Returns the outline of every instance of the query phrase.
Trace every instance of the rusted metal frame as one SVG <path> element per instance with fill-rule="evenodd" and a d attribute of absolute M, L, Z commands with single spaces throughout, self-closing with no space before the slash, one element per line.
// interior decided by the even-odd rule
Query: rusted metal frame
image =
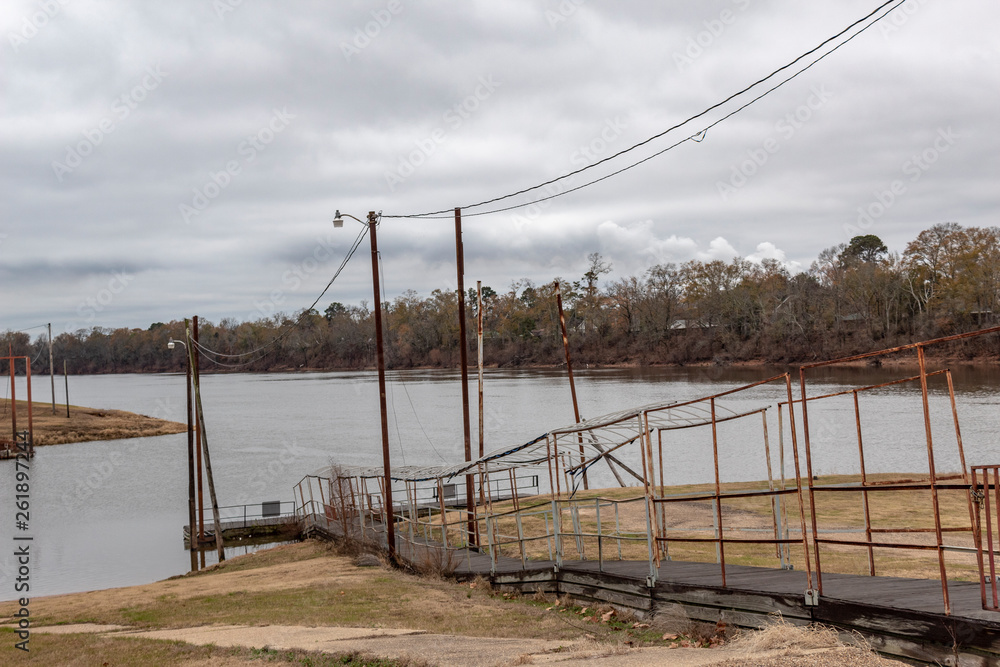
<path fill-rule="evenodd" d="M 980 470 L 983 474 L 983 493 L 982 502 L 986 517 L 986 530 L 989 570 L 989 576 L 985 575 L 983 560 L 982 530 L 977 533 L 977 559 L 979 566 L 982 601 L 982 608 L 997 610 L 999 605 L 996 577 L 995 551 L 993 544 L 992 511 L 990 500 L 990 471 L 994 471 L 994 483 L 1000 486 L 1000 466 L 972 466 L 972 479 L 973 489 L 978 486 L 976 471 Z M 988 606 L 985 584 L 987 577 L 991 582 L 992 606 Z"/>
<path fill-rule="evenodd" d="M 553 449 L 554 436 L 550 433 L 546 440 L 547 461 L 550 483 L 550 495 L 555 498 L 556 491 L 554 465 L 555 456 L 554 447 Z"/>
<path fill-rule="evenodd" d="M 927 453 L 931 487 L 932 502 L 937 539 L 938 557 L 945 611 L 946 616 L 951 614 L 951 608 L 947 580 L 945 557 L 941 532 L 941 525 L 940 508 L 937 485 L 930 417 L 925 352 L 923 345 L 916 345 L 921 381 L 921 392 L 926 438 Z"/>
<path fill-rule="evenodd" d="M 770 453 L 767 420 L 767 415 L 766 410 L 761 412 L 764 448 L 768 479 L 768 486 L 771 493 L 771 505 L 772 519 L 774 534 L 776 540 L 780 538 L 777 504 L 777 496 L 773 495 L 775 491 Z M 776 544 L 776 557 L 781 558 L 780 546 Z"/>
<path fill-rule="evenodd" d="M 9 345 L 9 354 L 8 358 L 9 372 L 11 387 L 11 410 L 12 432 L 12 443 L 16 449 L 17 437 L 16 400 L 16 385 L 15 378 L 16 374 L 15 361 L 12 351 L 12 345 Z"/>
<path fill-rule="evenodd" d="M 960 459 L 960 464 L 962 469 L 963 479 L 968 485 L 970 481 L 968 468 L 966 462 L 956 402 L 953 379 L 950 370 L 946 369 L 946 376 L 956 438 L 956 442 Z M 969 514 L 972 534 L 975 542 L 979 543 L 979 529 L 973 499 L 973 486 L 969 486 L 965 492 Z M 982 574 L 982 564 L 980 559 L 979 570 Z M 977 549 L 977 558 L 981 558 L 981 554 Z"/>
<path fill-rule="evenodd" d="M 657 429 L 660 482 L 660 495 L 662 498 L 665 494 L 665 469 L 663 459 L 663 429 Z M 661 508 L 660 514 L 661 530 L 661 534 L 664 539 L 660 547 L 661 551 L 661 558 L 670 560 L 668 541 L 667 543 L 667 525 L 666 512 Z"/>
<path fill-rule="evenodd" d="M 715 397 L 711 397 L 710 402 L 713 449 L 713 454 L 715 489 L 715 510 L 718 533 L 718 548 L 722 587 L 726 588 L 725 550 L 724 545 L 724 530 L 721 505 L 721 486 L 718 451 L 718 435 L 717 431 Z"/>
<path fill-rule="evenodd" d="M 455 207 L 454 212 L 456 244 L 457 294 L 457 300 L 459 323 L 459 344 L 462 390 L 464 447 L 465 461 L 469 462 L 473 460 L 471 452 L 471 433 L 469 409 L 468 368 L 468 350 L 466 330 L 466 323 L 464 277 L 464 245 L 462 235 L 461 208 Z M 466 506 L 468 525 L 469 541 L 473 540 L 478 528 L 473 524 L 475 512 L 474 487 L 474 480 L 472 475 L 467 474 L 465 478 L 466 486 Z"/>
<path fill-rule="evenodd" d="M 489 483 L 489 477 L 488 462 L 486 462 L 485 477 L 487 481 L 486 488 L 487 507 L 485 511 L 487 518 L 487 527 L 489 530 L 489 523 L 490 519 L 489 517 L 493 515 L 493 502 L 492 489 Z M 478 514 L 477 513 L 475 524 L 478 532 Z M 498 541 L 497 548 L 498 557 L 500 554 L 500 546 Z"/>
<path fill-rule="evenodd" d="M 870 482 L 867 487 L 856 484 L 845 484 L 817 486 L 815 490 L 827 492 L 845 491 L 846 492 L 867 490 L 877 491 L 922 490 L 931 490 L 932 484 L 928 482 L 924 483 L 920 483 L 910 480 L 898 483 L 888 482 Z M 969 487 L 964 484 L 936 484 L 935 486 L 940 490 L 964 490 Z"/>
<path fill-rule="evenodd" d="M 787 485 L 786 481 L 785 472 L 784 419 L 783 404 L 779 403 L 777 407 L 778 433 L 779 457 L 780 489 L 785 490 Z M 783 530 L 783 536 L 787 539 L 790 533 L 789 528 L 787 504 L 781 502 L 780 496 L 776 498 L 780 508 Z M 785 557 L 789 567 L 791 564 L 791 556 L 789 547 L 785 547 Z"/>
<path fill-rule="evenodd" d="M 808 418 L 808 405 L 805 376 L 806 368 L 800 366 L 800 392 L 805 453 L 806 457 L 806 469 L 809 497 L 811 525 L 816 566 L 816 573 L 817 591 L 823 595 L 822 578 L 822 571 L 818 536 L 817 513 L 815 502 L 814 483 L 811 459 L 811 445 Z M 801 476 L 797 466 L 796 475 L 801 489 Z M 794 413 L 790 402 L 789 407 L 790 416 Z"/>
<path fill-rule="evenodd" d="M 793 488 L 783 490 L 777 489 L 773 491 L 768 490 L 750 491 L 724 492 L 720 493 L 721 497 L 729 500 L 734 499 L 767 496 L 775 496 L 796 494 L 796 490 Z M 703 500 L 711 500 L 715 498 L 715 494 L 708 492 L 703 493 L 696 493 L 671 496 L 664 496 L 655 500 L 659 503 L 688 502 Z"/>
<path fill-rule="evenodd" d="M 442 519 L 442 543 L 445 549 L 448 549 L 448 526 L 447 511 L 444 500 L 443 485 L 443 480 L 439 477 L 437 480 L 439 503 Z"/>
<path fill-rule="evenodd" d="M 653 453 L 652 430 L 649 425 L 648 414 L 645 410 L 642 414 L 641 422 L 645 436 L 644 450 L 649 462 L 649 478 L 647 487 L 648 497 L 648 504 L 654 537 L 660 537 L 660 528 L 659 523 L 656 518 L 655 491 L 656 473 L 656 467 Z M 657 568 L 659 567 L 661 559 L 660 552 L 655 538 L 650 545 L 654 548 L 654 554 Z"/>
<path fill-rule="evenodd" d="M 761 413 L 766 411 L 766 407 L 724 417 L 717 417 L 716 422 L 718 424 L 739 419 Z M 707 423 L 701 423 L 697 424 L 690 424 L 667 426 L 656 426 L 657 429 L 667 431 L 682 430 L 686 429 L 704 427 Z"/>
<path fill-rule="evenodd" d="M 992 333 L 1000 332 L 1000 326 L 985 329 L 942 337 L 862 354 L 830 360 L 808 364 L 799 368 L 808 369 L 863 359 L 879 356 L 885 356 L 894 353 L 920 347 L 924 347 L 941 343 L 975 337 Z"/>
<path fill-rule="evenodd" d="M 25 359 L 26 373 L 26 386 L 28 409 L 28 439 L 27 444 L 30 452 L 33 445 L 33 404 L 32 397 L 31 374 L 31 361 L 26 355 Z"/>
<path fill-rule="evenodd" d="M 856 392 L 864 392 L 910 382 L 916 382 L 920 380 L 920 375 L 898 379 L 877 384 L 854 388 L 823 395 L 812 396 L 808 397 L 807 401 L 814 401 L 850 394 Z M 944 369 L 927 373 L 927 377 L 931 377 L 948 373 L 948 369 Z M 788 405 L 788 401 L 779 403 L 779 406 Z M 795 400 L 794 403 L 799 403 L 801 400 Z"/>
<path fill-rule="evenodd" d="M 611 458 L 611 454 L 621 448 L 631 444 L 643 437 L 641 432 L 618 444 L 587 462 L 590 463 L 604 457 Z M 619 464 L 637 479 L 640 483 L 645 483 L 644 478 L 637 473 L 619 462 Z M 581 466 L 574 466 L 567 471 L 571 473 L 576 471 Z M 619 461 L 616 458 L 612 460 Z"/>
<path fill-rule="evenodd" d="M 312 513 L 316 514 L 316 507 L 313 494 L 312 485 L 312 477 L 309 478 L 308 488 L 310 492 L 310 506 Z M 328 528 L 329 525 L 328 518 L 326 515 L 325 510 L 322 514 L 325 523 Z M 217 530 L 219 530 L 220 526 L 216 526 Z"/>
<path fill-rule="evenodd" d="M 523 527 L 521 521 L 519 495 L 517 487 L 515 468 L 509 469 L 511 483 L 512 495 L 512 506 L 515 514 L 515 518 L 518 535 L 519 550 L 523 567 L 526 563 L 526 553 L 524 543 Z"/>
<path fill-rule="evenodd" d="M 802 541 L 798 539 L 779 539 L 775 540 L 750 538 L 727 538 L 722 539 L 725 543 L 736 544 L 798 544 Z M 675 542 L 700 543 L 716 543 L 720 540 L 714 537 L 695 538 L 671 537 L 670 540 Z"/>
<path fill-rule="evenodd" d="M 638 423 L 638 427 L 640 434 L 640 451 L 642 463 L 643 485 L 643 495 L 646 506 L 647 536 L 651 536 L 653 532 L 653 525 L 651 518 L 650 506 L 653 501 L 651 497 L 650 483 L 651 473 L 650 467 L 651 463 L 648 459 L 646 451 L 646 444 L 645 439 L 642 435 L 643 427 L 642 414 L 637 414 Z M 650 548 L 648 555 L 649 560 L 652 562 L 654 557 L 652 548 Z"/>
<path fill-rule="evenodd" d="M 994 477 L 994 494 L 995 506 L 997 513 L 997 525 L 998 533 L 1000 533 L 1000 467 L 993 467 Z M 989 543 L 991 571 L 991 585 L 993 586 L 994 604 L 995 607 L 1000 606 L 997 602 L 996 577 L 996 570 L 994 560 L 994 548 L 992 538 Z M 984 491 L 984 496 L 988 498 L 989 494 L 989 485 L 988 482 Z M 987 515 L 989 518 L 989 506 L 987 506 Z"/>
<path fill-rule="evenodd" d="M 929 533 L 936 532 L 936 528 L 873 528 L 871 532 L 878 534 L 909 533 Z M 970 532 L 971 526 L 958 526 L 956 527 L 941 527 L 941 533 L 954 532 Z"/>
<path fill-rule="evenodd" d="M 939 547 L 935 545 L 884 542 L 876 543 L 861 541 L 840 540 L 827 538 L 820 538 L 820 542 L 825 544 L 864 547 L 872 546 L 882 548 L 890 548 L 907 549 L 931 551 L 940 551 Z"/>
<path fill-rule="evenodd" d="M 813 572 L 809 553 L 807 531 L 802 486 L 802 482 L 794 408 L 791 403 L 793 397 L 792 390 L 791 375 L 787 373 L 784 375 L 786 390 L 786 395 L 789 402 L 788 412 L 796 485 L 796 491 L 799 508 L 800 526 L 807 581 L 807 590 L 813 590 Z M 807 428 L 804 420 L 803 425 L 804 432 L 807 433 Z M 803 391 L 804 388 L 804 374 L 801 377 Z M 817 580 L 819 566 L 817 562 Z M 805 449 L 808 453 L 808 443 Z M 805 398 L 804 391 L 801 397 Z"/>
<path fill-rule="evenodd" d="M 857 389 L 853 393 L 853 400 L 856 425 L 856 429 L 860 468 L 862 486 L 867 487 L 867 477 L 865 460 L 858 393 Z M 872 528 L 870 514 L 870 505 L 868 492 L 867 488 L 862 491 L 862 504 L 865 524 L 866 538 L 868 542 L 872 542 Z M 870 576 L 875 576 L 876 574 L 873 546 L 868 546 L 868 559 Z"/>

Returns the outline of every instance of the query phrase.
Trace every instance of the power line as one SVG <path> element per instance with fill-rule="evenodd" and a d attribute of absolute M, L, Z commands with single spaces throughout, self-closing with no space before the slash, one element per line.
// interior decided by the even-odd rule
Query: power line
<path fill-rule="evenodd" d="M 751 105 L 798 76 L 858 36 L 883 18 L 906 0 L 887 0 L 865 16 L 853 22 L 845 28 L 804 53 L 758 80 L 694 115 L 654 135 L 618 152 L 583 167 L 527 188 L 472 204 L 460 207 L 466 216 L 483 215 L 511 210 L 549 200 L 584 188 L 617 175 L 664 153 L 688 141 L 699 141 L 706 131 Z M 857 32 L 795 73 L 720 119 L 710 124 L 698 132 L 638 161 L 605 176 L 567 190 L 519 204 L 482 212 L 466 212 L 466 210 L 494 203 L 552 185 L 617 158 L 659 139 L 743 95 L 796 64 L 875 16 L 874 20 Z M 427 213 L 383 216 L 387 218 L 447 218 L 452 208 Z"/>
<path fill-rule="evenodd" d="M 267 350 L 272 347 L 302 324 L 304 315 L 315 308 L 317 304 L 327 292 L 346 266 L 368 233 L 368 226 L 364 225 L 339 266 L 325 287 L 312 303 L 292 325 L 287 324 L 283 325 L 284 330 L 267 343 L 247 352 L 235 354 L 222 353 L 208 348 L 199 342 L 191 341 L 197 348 L 205 354 L 207 360 L 219 366 L 231 368 L 239 368 L 247 366 L 260 360 L 266 355 L 262 354 L 246 362 L 232 364 L 220 362 L 214 357 L 231 358 L 242 358 L 254 355 Z"/>

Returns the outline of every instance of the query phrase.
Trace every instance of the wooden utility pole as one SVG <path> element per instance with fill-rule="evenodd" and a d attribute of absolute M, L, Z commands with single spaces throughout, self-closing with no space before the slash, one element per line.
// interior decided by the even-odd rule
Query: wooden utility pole
<path fill-rule="evenodd" d="M 377 214 L 372 210 L 368 215 L 368 222 L 370 239 L 373 283 L 376 349 L 379 389 L 382 446 L 387 544 L 390 561 L 394 561 L 396 556 L 396 548 L 392 493 L 392 487 L 387 414 L 385 372 L 382 319 L 382 301 L 379 277 L 377 234 Z"/>
<path fill-rule="evenodd" d="M 52 398 L 52 412 L 54 416 L 56 413 L 56 402 L 54 384 L 54 370 L 53 347 L 51 324 L 50 322 L 48 325 L 48 337 L 49 359 L 50 382 Z"/>
<path fill-rule="evenodd" d="M 220 563 L 225 561 L 221 521 L 211 465 L 208 443 L 200 390 L 200 372 L 199 361 L 200 351 L 191 351 L 194 360 L 193 369 L 196 419 L 200 428 L 201 438 L 200 443 L 204 458 L 205 468 L 212 506 L 215 529 L 215 540 L 218 553 L 218 559 Z M 198 316 L 193 316 L 193 347 L 198 347 Z"/>
<path fill-rule="evenodd" d="M 456 253 L 457 261 L 459 341 L 463 410 L 464 446 L 465 461 L 472 461 L 469 404 L 466 321 L 464 285 L 464 250 L 462 238 L 461 215 L 461 208 L 455 208 Z M 468 532 L 470 544 L 475 544 L 475 531 L 476 525 L 474 491 L 474 477 L 470 474 L 466 474 L 466 506 L 468 521 Z"/>

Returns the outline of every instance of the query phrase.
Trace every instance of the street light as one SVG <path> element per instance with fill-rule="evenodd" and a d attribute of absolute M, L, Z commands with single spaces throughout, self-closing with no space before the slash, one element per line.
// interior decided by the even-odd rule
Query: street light
<path fill-rule="evenodd" d="M 334 228 L 343 227 L 344 217 L 348 217 L 362 224 L 368 224 L 371 245 L 372 275 L 375 308 L 374 309 L 378 376 L 379 384 L 383 466 L 386 514 L 387 543 L 390 559 L 394 559 L 396 554 L 391 478 L 386 398 L 385 369 L 381 309 L 381 295 L 379 279 L 377 239 L 376 230 L 378 218 L 375 212 L 369 212 L 367 223 L 352 215 L 343 214 L 337 209 L 333 220 Z"/>
<path fill-rule="evenodd" d="M 195 524 L 196 520 L 195 497 L 195 466 L 194 437 L 192 411 L 191 377 L 192 373 L 190 355 L 185 353 L 186 361 L 186 384 L 188 439 L 187 458 L 188 462 L 189 496 L 188 502 L 189 508 L 189 542 L 192 566 L 192 570 L 198 569 L 196 556 L 197 542 L 202 536 L 200 530 L 196 538 Z M 198 453 L 198 475 L 199 507 L 201 498 L 201 474 L 200 455 L 201 451 L 199 445 Z M 188 350 L 186 342 L 170 338 L 167 344 L 168 349 L 173 350 L 178 343 Z"/>

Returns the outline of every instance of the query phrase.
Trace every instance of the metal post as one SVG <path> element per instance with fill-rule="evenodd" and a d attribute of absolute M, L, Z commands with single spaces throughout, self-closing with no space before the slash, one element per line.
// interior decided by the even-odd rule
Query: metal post
<path fill-rule="evenodd" d="M 195 526 L 196 522 L 195 476 L 194 459 L 194 441 L 191 358 L 187 353 L 190 340 L 185 343 L 186 363 L 186 405 L 187 427 L 187 456 L 188 480 L 189 542 L 192 572 L 197 569 L 197 550 Z"/>
<path fill-rule="evenodd" d="M 193 358 L 193 368 L 195 407 L 197 422 L 200 428 L 200 448 L 203 452 L 205 467 L 205 471 L 208 483 L 215 527 L 215 541 L 220 564 L 225 560 L 221 520 L 210 460 L 210 451 L 208 445 L 206 428 L 200 390 L 200 380 L 199 355 L 192 349 L 190 354 Z M 193 348 L 198 346 L 198 316 L 193 316 Z"/>
<path fill-rule="evenodd" d="M 69 400 L 68 381 L 67 362 L 64 357 L 64 380 L 65 384 L 66 404 L 66 417 L 70 419 L 70 405 Z"/>
<path fill-rule="evenodd" d="M 555 288 L 557 305 L 561 327 L 562 337 L 573 406 L 574 411 L 575 423 L 581 422 L 576 393 L 566 326 L 562 303 L 560 283 L 557 280 L 554 284 Z M 578 433 L 578 441 L 580 454 L 582 463 L 585 459 L 582 433 Z M 583 475 L 584 489 L 588 491 L 589 487 L 588 476 L 585 467 Z"/>
<path fill-rule="evenodd" d="M 9 347 L 9 370 L 11 386 L 11 410 L 12 432 L 12 442 L 17 444 L 16 398 L 16 391 L 15 378 L 16 372 L 14 356 L 13 356 L 12 343 Z"/>
<path fill-rule="evenodd" d="M 455 217 L 457 272 L 457 285 L 459 328 L 459 343 L 461 374 L 463 409 L 464 445 L 465 461 L 471 461 L 471 438 L 469 408 L 468 371 L 464 284 L 464 251 L 462 238 L 461 215 L 461 209 L 456 207 L 454 211 Z M 474 488 L 473 475 L 466 475 L 466 508 L 468 520 L 468 530 L 470 543 L 475 544 L 474 535 L 477 526 L 473 518 L 475 513 Z"/>
<path fill-rule="evenodd" d="M 52 402 L 52 414 L 56 415 L 56 404 L 54 384 L 54 370 L 53 347 L 51 324 L 49 322 L 48 327 L 49 366 L 49 370 Z"/>
<path fill-rule="evenodd" d="M 204 512 L 203 489 L 202 456 L 200 420 L 195 417 L 194 424 L 195 457 L 196 476 L 196 504 L 198 528 L 197 535 L 198 547 L 204 540 Z M 192 386 L 194 386 L 196 376 L 195 372 L 196 362 L 193 351 L 191 327 L 189 321 L 185 318 L 185 333 L 187 342 L 188 363 L 192 371 Z M 195 528 L 192 524 L 192 536 Z"/>
<path fill-rule="evenodd" d="M 382 320 L 382 306 L 378 267 L 377 228 L 378 219 L 374 211 L 368 213 L 368 220 L 370 239 L 374 297 L 375 302 L 374 313 L 380 402 L 383 466 L 387 545 L 390 560 L 394 560 L 396 555 L 396 546 L 391 483 L 388 424 L 387 417 L 385 371 Z"/>
<path fill-rule="evenodd" d="M 481 459 L 484 455 L 484 386 L 483 327 L 483 314 L 482 285 L 481 281 L 477 281 L 477 342 L 478 364 L 478 397 L 479 401 L 478 405 L 479 423 L 479 456 Z"/>
<path fill-rule="evenodd" d="M 925 428 L 928 464 L 931 488 L 932 504 L 934 515 L 939 566 L 944 604 L 945 614 L 950 616 L 951 610 L 943 545 L 936 471 L 935 466 L 930 418 L 925 354 L 924 347 L 918 344 L 917 352 L 920 375 L 922 402 Z"/>

